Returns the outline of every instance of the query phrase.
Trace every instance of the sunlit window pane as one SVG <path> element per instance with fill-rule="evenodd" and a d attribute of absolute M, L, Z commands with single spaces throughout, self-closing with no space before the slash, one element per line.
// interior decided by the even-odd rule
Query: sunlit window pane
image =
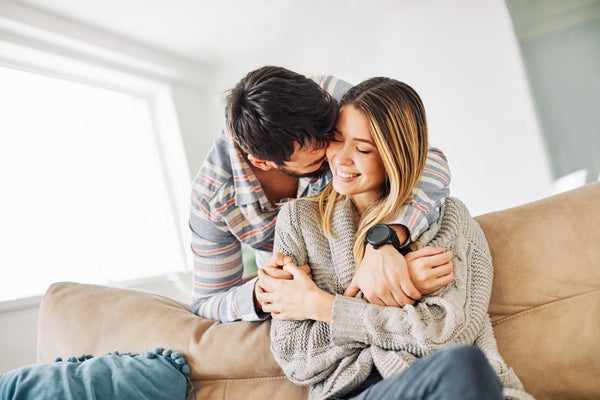
<path fill-rule="evenodd" d="M 104 283 L 157 275 L 183 268 L 183 261 L 160 157 L 146 100 L 129 94 L 16 70 L 0 68 L 0 209 L 0 301 L 43 293 L 51 282 L 63 280 Z"/>

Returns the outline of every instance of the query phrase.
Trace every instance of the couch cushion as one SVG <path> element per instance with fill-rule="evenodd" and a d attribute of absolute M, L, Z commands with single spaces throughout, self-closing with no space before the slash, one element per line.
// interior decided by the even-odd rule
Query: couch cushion
<path fill-rule="evenodd" d="M 600 362 L 597 358 L 600 354 L 600 290 L 560 300 L 538 308 L 496 321 L 494 328 L 500 352 L 505 360 L 515 371 L 527 389 L 538 400 L 585 400 L 600 399 Z"/>
<path fill-rule="evenodd" d="M 476 217 L 486 235 L 494 263 L 494 282 L 489 310 L 501 354 L 521 379 L 526 387 L 538 400 L 551 399 L 596 399 L 600 397 L 600 317 L 600 219 L 600 182 L 519 207 Z"/>
<path fill-rule="evenodd" d="M 514 208 L 480 216 L 476 218 L 484 231 L 491 250 L 495 271 L 491 302 L 489 311 L 493 321 L 508 316 L 559 300 L 600 289 L 600 269 L 598 263 L 600 248 L 600 213 L 598 209 L 600 202 L 600 183 L 595 183 L 566 193 Z"/>

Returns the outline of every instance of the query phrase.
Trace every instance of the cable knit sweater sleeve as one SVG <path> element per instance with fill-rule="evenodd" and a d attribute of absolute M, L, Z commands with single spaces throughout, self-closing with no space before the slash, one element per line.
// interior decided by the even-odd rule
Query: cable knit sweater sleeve
<path fill-rule="evenodd" d="M 430 245 L 443 247 L 454 251 L 454 282 L 434 293 L 424 297 L 413 306 L 409 305 L 402 308 L 384 307 L 365 303 L 359 299 L 337 296 L 334 302 L 331 327 L 333 340 L 338 345 L 357 342 L 375 346 L 385 350 L 407 351 L 417 357 L 421 357 L 447 345 L 461 343 L 470 344 L 474 343 L 488 317 L 487 312 L 491 291 L 493 273 L 491 259 L 485 238 L 477 223 L 472 219 L 464 205 L 456 199 L 451 198 L 445 204 L 442 217 L 421 237 L 419 247 Z"/>

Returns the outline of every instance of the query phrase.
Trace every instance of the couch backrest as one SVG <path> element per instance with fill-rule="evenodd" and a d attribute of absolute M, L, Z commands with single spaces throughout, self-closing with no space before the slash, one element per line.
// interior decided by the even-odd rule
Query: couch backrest
<path fill-rule="evenodd" d="M 539 399 L 600 399 L 600 183 L 595 183 L 575 190 L 511 209 L 476 217 L 487 237 L 494 264 L 494 282 L 489 312 L 492 319 L 501 354 L 522 380 L 526 388 Z"/>
<path fill-rule="evenodd" d="M 476 217 L 488 239 L 495 267 L 494 285 L 489 309 L 501 354 L 522 380 L 527 391 L 539 400 L 600 399 L 600 211 L 600 183 L 533 203 Z M 204 388 L 197 393 L 197 399 L 275 399 L 298 400 L 306 399 L 307 390 L 294 385 L 286 379 L 272 357 L 269 348 L 269 322 L 220 324 L 194 316 L 188 306 L 163 297 L 144 292 L 72 283 L 57 283 L 50 288 L 42 301 L 38 326 L 38 361 L 51 362 L 56 357 L 91 353 L 97 355 L 111 351 L 140 352 L 157 347 L 168 347 L 185 354 L 192 369 L 192 380 Z"/>

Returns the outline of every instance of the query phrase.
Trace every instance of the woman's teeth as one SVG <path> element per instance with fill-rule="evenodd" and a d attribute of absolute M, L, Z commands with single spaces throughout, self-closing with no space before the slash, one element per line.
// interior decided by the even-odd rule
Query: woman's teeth
<path fill-rule="evenodd" d="M 359 175 L 360 174 L 347 173 L 339 171 L 337 171 L 337 174 L 340 178 L 347 179 L 353 178 Z"/>

